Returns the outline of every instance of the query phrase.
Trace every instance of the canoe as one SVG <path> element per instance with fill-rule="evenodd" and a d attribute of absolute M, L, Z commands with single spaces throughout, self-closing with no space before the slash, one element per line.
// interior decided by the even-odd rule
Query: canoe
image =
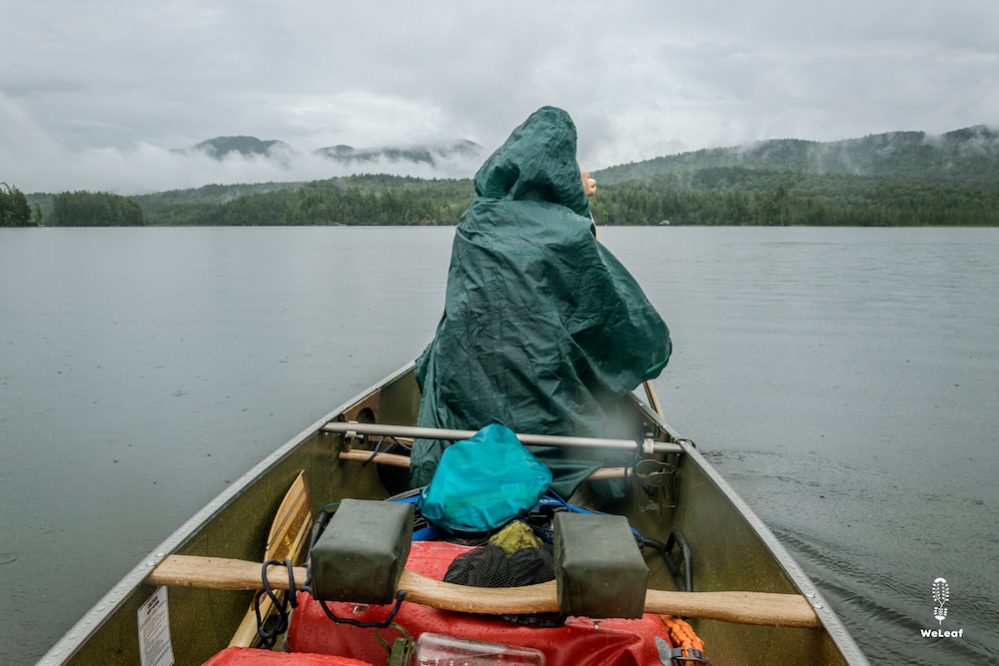
<path fill-rule="evenodd" d="M 235 482 L 148 555 L 89 611 L 38 663 L 45 664 L 138 664 L 155 658 L 140 654 L 140 630 L 150 632 L 149 608 L 166 599 L 170 646 L 176 664 L 201 664 L 227 647 L 246 617 L 255 592 L 229 589 L 207 589 L 189 584 L 160 587 L 157 576 L 187 556 L 222 558 L 260 564 L 277 515 L 289 510 L 288 491 L 296 480 L 307 480 L 306 497 L 311 509 L 344 498 L 385 499 L 405 488 L 405 460 L 397 453 L 369 461 L 378 438 L 359 431 L 413 426 L 420 398 L 411 363 L 309 426 Z M 644 445 L 668 472 L 653 497 L 637 489 L 628 501 L 611 508 L 645 536 L 671 545 L 671 567 L 657 553 L 646 555 L 649 573 L 646 609 L 654 598 L 675 606 L 705 643 L 707 658 L 714 664 L 868 664 L 867 660 L 814 584 L 768 529 L 697 450 L 638 397 L 634 398 L 634 413 L 651 435 Z M 787 621 L 778 607 L 771 616 L 750 617 L 749 606 L 771 598 L 785 600 L 808 616 L 806 622 Z M 746 614 L 740 612 L 738 597 L 708 593 L 746 592 Z M 613 467 L 597 474 L 620 475 Z"/>

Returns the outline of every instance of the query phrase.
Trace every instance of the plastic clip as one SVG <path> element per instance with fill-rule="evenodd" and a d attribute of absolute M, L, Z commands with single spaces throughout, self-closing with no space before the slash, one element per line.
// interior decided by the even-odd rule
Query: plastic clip
<path fill-rule="evenodd" d="M 710 666 L 710 663 L 702 651 L 691 647 L 675 647 L 670 650 L 670 655 L 671 663 L 676 666 L 683 666 L 694 663 L 703 664 Z"/>

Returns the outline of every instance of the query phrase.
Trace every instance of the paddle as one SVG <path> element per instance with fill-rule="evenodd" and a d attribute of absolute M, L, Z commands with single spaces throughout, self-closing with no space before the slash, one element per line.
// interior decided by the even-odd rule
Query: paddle
<path fill-rule="evenodd" d="M 818 628 L 821 623 L 807 599 L 802 595 L 736 591 L 716 592 L 675 592 L 648 589 L 645 602 L 645 612 L 717 620 L 745 624 Z M 407 601 L 443 610 L 489 614 L 516 614 L 558 612 L 556 581 L 513 588 L 481 588 L 445 583 L 405 570 L 397 588 L 405 591 Z M 243 590 L 260 588 L 261 563 L 221 558 L 170 555 L 151 572 L 147 579 L 149 584 L 225 590 Z M 287 590 L 289 586 L 285 570 L 276 567 L 270 581 L 272 588 Z M 295 580 L 306 580 L 306 568 L 295 568 Z"/>
<path fill-rule="evenodd" d="M 298 562 L 312 525 L 312 504 L 304 469 L 296 477 L 275 514 L 265 547 L 264 560 L 290 560 L 293 564 Z M 257 637 L 257 617 L 252 603 L 230 642 L 230 646 L 250 647 Z M 273 604 L 267 595 L 260 599 L 260 617 L 265 621 L 273 611 Z M 256 589 L 261 587 L 258 573 Z"/>

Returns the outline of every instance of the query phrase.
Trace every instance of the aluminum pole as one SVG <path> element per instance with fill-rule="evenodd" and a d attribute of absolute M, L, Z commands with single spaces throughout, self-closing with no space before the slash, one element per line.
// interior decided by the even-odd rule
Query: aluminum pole
<path fill-rule="evenodd" d="M 657 453 L 682 453 L 684 448 L 679 444 L 655 441 L 647 438 L 643 441 L 624 439 L 573 437 L 516 433 L 517 438 L 524 444 L 529 445 L 592 449 L 611 449 L 632 451 L 637 447 L 641 447 L 646 454 Z M 329 422 L 321 428 L 327 432 L 343 434 L 354 433 L 361 435 L 395 437 L 405 437 L 457 441 L 471 438 L 477 432 L 472 430 L 456 430 L 394 425 L 375 423 Z"/>

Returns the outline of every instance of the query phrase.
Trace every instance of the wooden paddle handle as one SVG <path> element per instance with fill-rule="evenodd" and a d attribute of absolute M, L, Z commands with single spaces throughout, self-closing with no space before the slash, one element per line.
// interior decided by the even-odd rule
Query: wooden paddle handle
<path fill-rule="evenodd" d="M 662 406 L 651 380 L 644 380 L 643 385 L 647 399 L 648 404 L 657 415 L 661 417 L 665 417 Z"/>
<path fill-rule="evenodd" d="M 806 598 L 801 595 L 737 591 L 715 592 L 674 592 L 649 589 L 646 596 L 645 612 L 717 620 L 745 624 L 820 628 L 821 623 Z M 405 569 L 398 588 L 406 591 L 406 600 L 442 610 L 490 614 L 512 614 L 558 612 L 556 581 L 513 588 L 480 588 L 441 582 Z M 146 582 L 150 584 L 226 590 L 254 590 L 260 588 L 261 563 L 230 559 L 176 555 L 170 555 L 151 572 Z M 285 590 L 289 588 L 285 567 L 269 568 L 271 588 Z M 297 583 L 306 580 L 306 569 L 297 566 L 294 570 Z"/>

